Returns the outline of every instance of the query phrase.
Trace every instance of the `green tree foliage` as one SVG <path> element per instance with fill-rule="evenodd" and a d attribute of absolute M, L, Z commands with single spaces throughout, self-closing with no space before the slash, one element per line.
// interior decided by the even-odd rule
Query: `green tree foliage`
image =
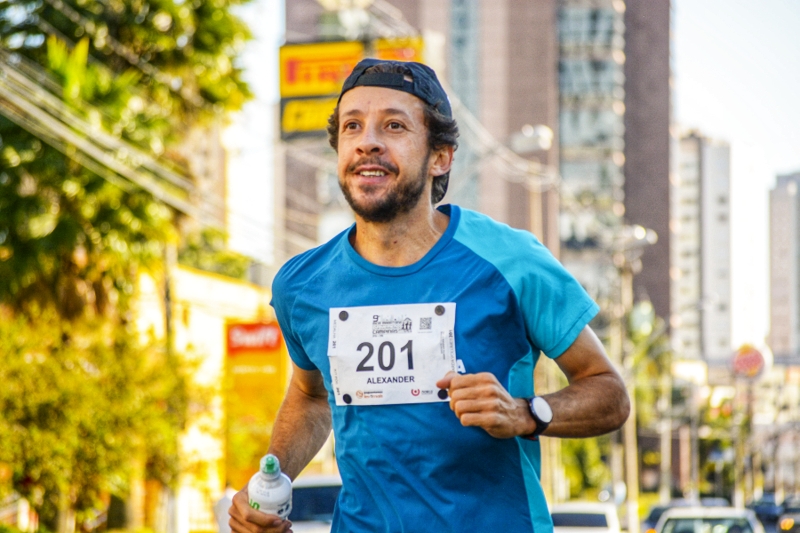
<path fill-rule="evenodd" d="M 7 309 L 0 309 L 0 352 L 4 355 L 0 369 L 0 414 L 0 462 L 11 465 L 14 489 L 30 500 L 39 513 L 44 524 L 53 524 L 63 497 L 67 498 L 69 506 L 84 513 L 99 507 L 102 493 L 119 492 L 128 476 L 132 457 L 147 457 L 151 468 L 148 475 L 165 483 L 171 483 L 177 472 L 177 434 L 184 422 L 187 388 L 177 361 L 164 350 L 153 346 L 141 346 L 131 327 L 100 319 L 72 323 L 64 321 L 53 310 L 40 312 L 35 320 Z"/>
<path fill-rule="evenodd" d="M 609 469 L 602 458 L 609 455 L 610 442 L 608 437 L 597 437 L 599 438 L 575 439 L 566 439 L 562 441 L 562 454 L 566 477 L 569 481 L 570 497 L 575 498 L 587 498 L 587 492 L 598 490 L 609 478 Z"/>
<path fill-rule="evenodd" d="M 89 123 L 179 165 L 183 160 L 172 147 L 189 128 L 225 108 L 236 109 L 250 95 L 232 61 L 249 34 L 244 24 L 229 13 L 230 6 L 242 3 L 236 0 L 147 2 L 140 0 L 67 1 L 45 0 L 17 1 L 0 0 L 0 38 L 3 46 L 45 67 L 61 86 L 65 103 Z M 19 306 L 51 299 L 65 317 L 74 318 L 91 306 L 102 313 L 107 302 L 130 294 L 130 268 L 149 263 L 161 254 L 160 246 L 171 236 L 170 215 L 152 196 L 134 187 L 119 187 L 85 168 L 0 115 L 0 301 Z"/>
<path fill-rule="evenodd" d="M 671 374 L 672 353 L 665 320 L 655 314 L 652 304 L 648 301 L 643 301 L 636 304 L 627 316 L 627 330 L 626 349 L 633 369 L 636 395 L 637 423 L 639 427 L 654 427 L 661 413 L 657 412 L 658 396 L 662 393 L 660 377 Z"/>
<path fill-rule="evenodd" d="M 226 236 L 224 232 L 211 228 L 207 228 L 187 236 L 179 253 L 178 260 L 181 264 L 202 270 L 217 273 L 229 277 L 242 280 L 246 278 L 250 263 L 249 259 L 228 249 L 226 245 Z"/>
<path fill-rule="evenodd" d="M 186 373 L 162 345 L 141 346 L 131 329 L 130 307 L 138 274 L 144 270 L 159 273 L 166 243 L 178 241 L 174 213 L 146 191 L 129 182 L 82 166 L 73 144 L 58 149 L 0 113 L 0 384 L 0 460 L 13 472 L 13 488 L 28 497 L 51 528 L 56 510 L 67 505 L 80 512 L 96 507 L 101 492 L 124 493 L 131 456 L 145 457 L 148 476 L 170 484 L 176 473 L 176 438 L 186 412 Z M 231 14 L 231 8 L 248 0 L 0 0 L 0 50 L 16 54 L 16 61 L 47 73 L 39 81 L 43 89 L 60 97 L 64 107 L 90 125 L 77 135 L 90 140 L 94 131 L 104 131 L 159 159 L 160 163 L 179 172 L 188 167 L 176 147 L 188 131 L 227 110 L 238 109 L 250 95 L 234 60 L 249 34 L 244 23 Z"/>

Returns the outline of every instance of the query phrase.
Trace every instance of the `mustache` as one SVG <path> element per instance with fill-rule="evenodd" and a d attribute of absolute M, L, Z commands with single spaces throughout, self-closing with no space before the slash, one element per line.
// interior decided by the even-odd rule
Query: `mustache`
<path fill-rule="evenodd" d="M 363 158 L 347 167 L 347 172 L 353 172 L 360 166 L 366 165 L 373 166 L 379 166 L 384 168 L 391 173 L 397 174 L 400 170 L 390 162 L 382 160 L 379 156 L 371 156 L 369 157 Z"/>

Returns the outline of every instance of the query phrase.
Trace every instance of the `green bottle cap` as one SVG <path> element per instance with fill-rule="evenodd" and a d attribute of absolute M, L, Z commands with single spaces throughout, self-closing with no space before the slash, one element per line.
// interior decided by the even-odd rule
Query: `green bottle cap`
<path fill-rule="evenodd" d="M 280 463 L 277 457 L 271 454 L 268 454 L 262 459 L 261 464 L 261 469 L 262 473 L 270 475 L 275 475 L 280 473 Z"/>

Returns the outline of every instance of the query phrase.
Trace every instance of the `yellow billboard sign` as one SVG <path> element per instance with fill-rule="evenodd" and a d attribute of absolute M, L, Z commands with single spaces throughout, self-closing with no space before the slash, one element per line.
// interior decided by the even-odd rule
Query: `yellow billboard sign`
<path fill-rule="evenodd" d="M 281 134 L 284 139 L 307 134 L 325 132 L 328 124 L 328 120 L 337 103 L 338 96 L 328 96 L 317 98 L 292 99 L 282 101 L 281 124 Z"/>
<path fill-rule="evenodd" d="M 387 38 L 377 39 L 374 43 L 374 54 L 376 58 L 386 60 L 423 62 L 423 40 L 421 36 L 413 36 L 415 37 L 393 38 Z"/>
<path fill-rule="evenodd" d="M 290 98 L 331 94 L 338 93 L 345 79 L 365 54 L 364 44 L 357 41 L 350 42 L 333 42 L 287 45 L 281 47 L 279 53 L 280 75 L 280 98 Z"/>

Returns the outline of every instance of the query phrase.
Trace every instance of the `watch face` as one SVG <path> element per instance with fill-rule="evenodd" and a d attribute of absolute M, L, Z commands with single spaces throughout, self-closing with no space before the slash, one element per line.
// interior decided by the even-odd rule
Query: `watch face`
<path fill-rule="evenodd" d="M 532 407 L 537 417 L 539 417 L 545 424 L 549 424 L 551 422 L 553 415 L 552 410 L 547 401 L 542 398 L 537 396 L 533 398 L 532 403 Z"/>

